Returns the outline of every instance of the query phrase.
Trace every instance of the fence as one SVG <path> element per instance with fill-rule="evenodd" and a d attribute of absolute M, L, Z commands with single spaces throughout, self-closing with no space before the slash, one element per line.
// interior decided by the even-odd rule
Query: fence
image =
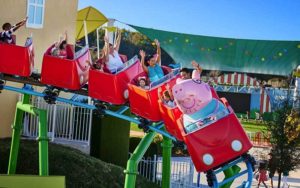
<path fill-rule="evenodd" d="M 54 105 L 50 105 L 45 102 L 42 98 L 37 97 L 32 99 L 31 103 L 38 108 L 45 109 L 47 110 L 48 130 L 48 135 L 52 142 L 71 142 L 72 144 L 83 145 L 89 146 L 90 141 L 91 133 L 92 110 L 87 109 L 59 102 Z M 24 119 L 24 126 L 22 135 L 30 138 L 34 138 L 38 136 L 38 119 L 30 114 L 25 114 Z"/>
<path fill-rule="evenodd" d="M 247 132 L 247 134 L 249 138 L 252 142 L 254 146 L 259 147 L 269 147 L 271 146 L 270 139 L 270 135 L 268 133 L 258 132 Z"/>
<path fill-rule="evenodd" d="M 187 157 L 172 157 L 171 164 L 171 187 L 174 188 L 203 188 L 207 187 L 206 185 L 200 184 L 200 174 L 197 173 L 191 158 Z M 162 181 L 162 158 L 155 155 L 153 157 L 149 157 L 141 160 L 138 166 L 138 171 L 140 175 L 155 183 L 159 185 L 161 185 Z"/>
<path fill-rule="evenodd" d="M 190 157 L 172 157 L 171 162 L 171 188 L 208 188 L 207 181 L 205 173 L 198 173 L 195 168 L 193 163 Z M 138 171 L 140 175 L 148 179 L 148 180 L 161 186 L 162 180 L 162 157 L 153 156 L 155 157 L 150 157 L 141 160 L 138 166 Z M 265 154 L 269 152 L 268 148 L 259 148 L 258 150 L 254 150 L 250 151 L 251 155 L 255 156 L 257 160 L 265 160 Z M 234 180 L 232 187 L 237 187 L 243 184 L 247 179 L 247 174 L 245 174 L 240 177 Z M 224 174 L 221 173 L 217 175 L 217 179 L 221 181 L 224 177 Z M 241 171 L 246 170 L 246 164 L 242 164 L 238 166 L 241 167 Z"/>

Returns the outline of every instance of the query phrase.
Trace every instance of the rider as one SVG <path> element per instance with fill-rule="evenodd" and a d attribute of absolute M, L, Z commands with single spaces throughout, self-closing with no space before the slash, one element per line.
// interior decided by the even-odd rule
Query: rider
<path fill-rule="evenodd" d="M 12 36 L 13 33 L 22 26 L 24 26 L 28 18 L 27 16 L 25 19 L 13 26 L 9 23 L 4 23 L 2 26 L 3 31 L 0 34 L 0 41 L 5 43 L 10 44 L 14 43 Z"/>
<path fill-rule="evenodd" d="M 119 29 L 117 32 L 117 40 L 116 38 L 115 46 L 111 43 L 109 41 L 108 36 L 105 36 L 104 38 L 105 44 L 104 48 L 105 54 L 105 62 L 107 67 L 112 74 L 114 74 L 123 69 L 124 67 L 124 65 L 120 56 L 119 55 L 119 49 L 121 41 L 121 32 Z"/>
<path fill-rule="evenodd" d="M 183 68 L 181 68 L 180 72 L 180 76 L 182 80 L 191 79 L 191 73 L 189 69 L 185 67 Z M 199 78 L 202 72 L 202 68 L 194 59 L 191 63 L 194 68 L 193 73 L 194 74 L 199 74 Z"/>
<path fill-rule="evenodd" d="M 163 77 L 164 77 L 164 73 L 162 68 L 161 67 L 161 53 L 160 44 L 158 40 L 156 38 L 154 41 L 157 47 L 157 54 L 151 55 L 146 55 L 146 53 L 142 50 L 140 50 L 141 62 L 143 69 L 148 75 L 150 82 L 154 82 L 157 81 Z"/>

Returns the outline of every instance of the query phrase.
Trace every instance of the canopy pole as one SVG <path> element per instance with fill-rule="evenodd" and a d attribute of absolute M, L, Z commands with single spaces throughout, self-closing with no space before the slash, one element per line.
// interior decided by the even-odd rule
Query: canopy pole
<path fill-rule="evenodd" d="M 87 29 L 86 20 L 83 21 L 84 25 L 85 36 L 85 40 L 86 46 L 89 46 L 88 39 L 88 34 Z"/>
<path fill-rule="evenodd" d="M 100 52 L 99 39 L 100 41 L 99 37 L 99 33 L 100 27 L 98 27 L 96 31 L 97 33 L 96 32 L 97 36 L 97 41 L 96 39 L 97 43 L 97 59 L 101 58 L 100 57 L 100 53 L 99 55 Z"/>

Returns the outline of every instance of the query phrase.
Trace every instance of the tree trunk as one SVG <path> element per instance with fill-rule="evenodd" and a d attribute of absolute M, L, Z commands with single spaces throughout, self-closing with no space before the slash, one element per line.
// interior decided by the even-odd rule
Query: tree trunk
<path fill-rule="evenodd" d="M 278 174 L 278 188 L 280 188 L 281 181 L 281 177 L 282 173 L 280 171 Z"/>

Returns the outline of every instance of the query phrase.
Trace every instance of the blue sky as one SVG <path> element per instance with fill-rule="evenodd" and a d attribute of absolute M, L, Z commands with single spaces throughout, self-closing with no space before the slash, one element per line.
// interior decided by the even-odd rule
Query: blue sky
<path fill-rule="evenodd" d="M 300 41 L 300 0 L 144 0 L 79 0 L 79 9 L 89 6 L 93 6 L 109 18 L 114 18 L 123 22 L 145 27 L 177 32 L 201 35 L 224 37 L 254 39 L 285 40 L 295 40 Z"/>

